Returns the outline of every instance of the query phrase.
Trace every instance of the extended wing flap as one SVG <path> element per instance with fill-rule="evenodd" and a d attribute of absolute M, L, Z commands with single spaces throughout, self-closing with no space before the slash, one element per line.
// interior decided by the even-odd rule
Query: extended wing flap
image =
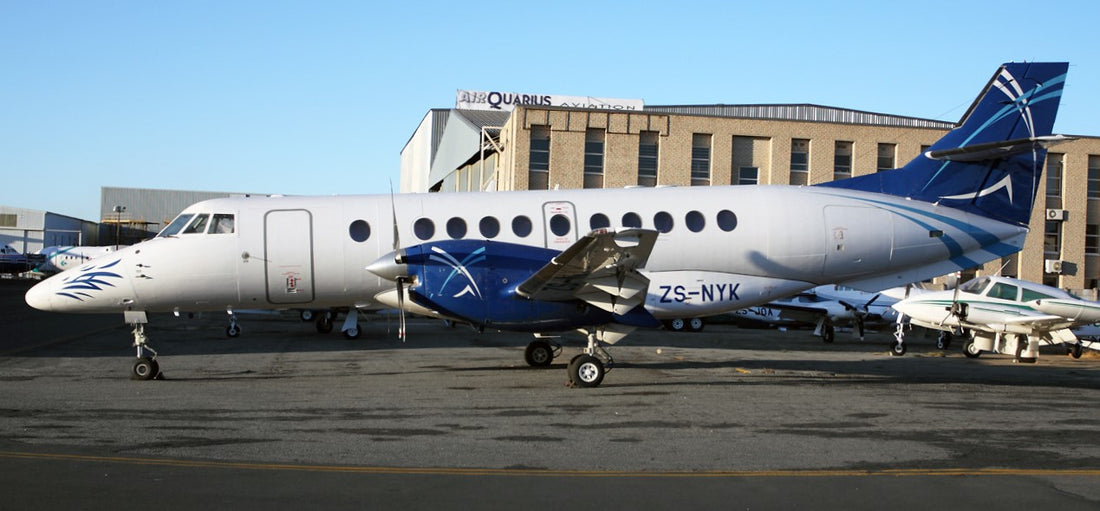
<path fill-rule="evenodd" d="M 658 231 L 639 229 L 629 229 L 618 232 L 600 229 L 587 234 L 529 277 L 517 287 L 517 294 L 531 299 L 553 301 L 580 299 L 600 308 L 618 314 L 624 314 L 644 301 L 649 280 L 636 270 L 644 267 L 656 241 Z"/>

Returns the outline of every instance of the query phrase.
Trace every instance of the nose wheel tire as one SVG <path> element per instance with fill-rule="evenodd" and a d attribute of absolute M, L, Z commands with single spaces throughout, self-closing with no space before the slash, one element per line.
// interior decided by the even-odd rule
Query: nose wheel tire
<path fill-rule="evenodd" d="M 904 356 L 907 350 L 906 345 L 902 342 L 894 342 L 891 347 L 890 354 L 893 356 Z"/>
<path fill-rule="evenodd" d="M 606 374 L 606 370 L 602 362 L 598 358 L 584 353 L 573 358 L 569 365 L 568 370 L 571 383 L 576 386 L 589 388 L 599 386 Z"/>
<path fill-rule="evenodd" d="M 156 360 L 146 357 L 142 357 L 137 359 L 137 360 L 132 367 L 132 379 L 137 380 L 151 380 L 157 377 L 159 373 L 159 365 Z"/>

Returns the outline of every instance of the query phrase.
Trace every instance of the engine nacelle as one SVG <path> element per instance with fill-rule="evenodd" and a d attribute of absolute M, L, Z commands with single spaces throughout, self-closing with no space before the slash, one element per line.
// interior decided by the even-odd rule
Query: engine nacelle
<path fill-rule="evenodd" d="M 570 329 L 612 323 L 622 323 L 636 326 L 655 327 L 660 324 L 641 305 L 624 315 L 618 315 L 590 305 L 582 300 L 549 301 L 529 299 L 519 295 L 516 290 L 518 286 L 555 257 L 560 251 L 508 243 L 478 240 L 445 240 L 405 248 L 400 261 L 406 265 L 413 283 L 409 289 L 409 297 L 415 303 L 449 316 L 462 319 L 478 326 L 501 329 L 538 332 Z"/>

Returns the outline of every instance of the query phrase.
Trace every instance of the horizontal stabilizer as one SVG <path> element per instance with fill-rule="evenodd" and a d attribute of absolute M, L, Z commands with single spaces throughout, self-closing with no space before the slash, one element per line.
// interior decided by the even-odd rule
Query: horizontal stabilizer
<path fill-rule="evenodd" d="M 1018 154 L 1026 153 L 1039 149 L 1044 149 L 1056 144 L 1068 141 L 1075 140 L 1075 137 L 1069 137 L 1062 135 L 1050 135 L 978 144 L 969 146 L 925 152 L 925 156 L 931 159 L 946 161 L 965 162 L 973 162 L 997 160 Z"/>

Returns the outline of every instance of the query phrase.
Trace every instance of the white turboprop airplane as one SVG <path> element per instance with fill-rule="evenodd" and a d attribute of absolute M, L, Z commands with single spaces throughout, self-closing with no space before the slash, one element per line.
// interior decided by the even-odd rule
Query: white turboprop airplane
<path fill-rule="evenodd" d="M 67 269 L 79 266 L 97 258 L 117 251 L 121 247 L 113 246 L 50 246 L 41 250 L 37 253 L 44 257 L 44 261 L 35 266 L 33 271 L 48 275 L 56 274 Z"/>
<path fill-rule="evenodd" d="M 903 168 L 814 186 L 725 186 L 322 197 L 249 197 L 208 200 L 189 207 L 155 238 L 42 282 L 27 293 L 26 302 L 37 309 L 70 312 L 123 312 L 133 331 L 137 355 L 133 377 L 153 379 L 160 369 L 145 334 L 146 312 L 257 309 L 347 309 L 344 331 L 357 333 L 358 310 L 393 307 L 469 323 L 480 328 L 541 333 L 580 330 L 588 336 L 588 347 L 569 364 L 569 379 L 580 386 L 599 386 L 611 359 L 599 342 L 614 343 L 636 326 L 658 326 L 661 319 L 707 316 L 760 304 L 830 282 L 875 291 L 971 267 L 1015 252 L 1022 247 L 1048 144 L 1066 139 L 1051 133 L 1067 69 L 1066 63 L 1010 63 L 1000 67 L 957 127 Z M 538 337 L 525 352 L 531 365 L 549 365 L 556 348 Z"/>
<path fill-rule="evenodd" d="M 1079 299 L 1057 288 L 1005 277 L 984 276 L 972 280 L 952 290 L 920 293 L 909 297 L 893 305 L 902 315 L 896 335 L 898 342 L 902 342 L 904 322 L 944 332 L 951 335 L 969 332 L 963 350 L 967 357 L 976 358 L 984 351 L 1014 354 L 1016 362 L 1036 362 L 1040 343 L 1065 344 L 1072 355 L 1080 357 L 1083 345 L 1070 329 L 1100 321 L 1100 303 Z"/>

